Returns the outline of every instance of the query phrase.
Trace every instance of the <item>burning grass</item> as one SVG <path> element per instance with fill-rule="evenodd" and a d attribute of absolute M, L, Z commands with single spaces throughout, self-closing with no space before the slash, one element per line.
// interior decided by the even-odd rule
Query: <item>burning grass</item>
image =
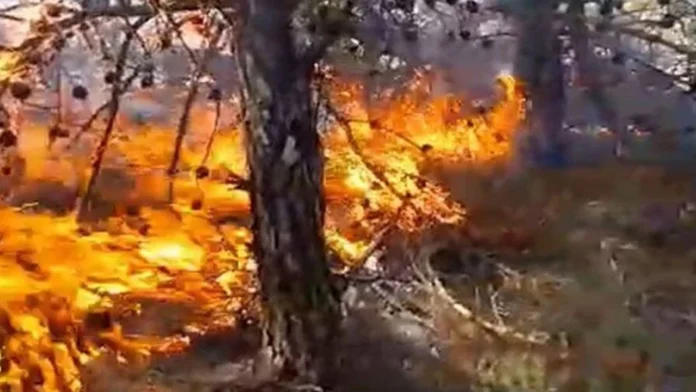
<path fill-rule="evenodd" d="M 82 389 L 79 368 L 109 349 L 125 360 L 139 362 L 153 353 L 172 353 L 185 348 L 191 336 L 233 326 L 254 295 L 253 262 L 248 247 L 252 235 L 243 223 L 247 216 L 248 199 L 242 185 L 246 170 L 239 124 L 219 125 L 217 109 L 196 107 L 181 163 L 181 173 L 171 185 L 164 173 L 169 162 L 174 136 L 172 128 L 133 124 L 121 117 L 119 131 L 107 154 L 106 166 L 120 175 L 121 181 L 103 180 L 95 199 L 95 208 L 111 206 L 106 218 L 89 227 L 77 225 L 72 214 L 61 216 L 42 210 L 40 203 L 0 208 L 0 309 L 1 385 L 9 390 L 78 391 Z M 466 100 L 452 96 L 433 97 L 428 88 L 428 74 L 420 74 L 406 89 L 387 93 L 373 109 L 363 105 L 361 84 L 330 78 L 324 143 L 327 159 L 325 182 L 328 209 L 326 236 L 330 247 L 349 266 L 361 262 L 373 239 L 391 227 L 407 233 L 419 232 L 433 223 L 463 223 L 466 209 L 451 200 L 446 190 L 426 177 L 423 166 L 433 162 L 480 164 L 506 158 L 510 153 L 512 138 L 522 118 L 523 99 L 515 79 L 505 76 L 500 77 L 501 97 L 490 109 L 471 115 L 462 114 Z M 20 146 L 4 151 L 7 200 L 26 200 L 39 183 L 50 181 L 62 189 L 81 189 L 90 167 L 72 138 L 58 141 L 46 150 L 47 130 L 27 124 L 18 133 Z M 119 321 L 129 314 L 138 314 L 147 300 L 187 304 L 196 311 L 177 332 L 159 336 L 126 332 Z M 84 135 L 83 144 L 90 146 L 90 134 Z M 234 104 L 221 109 L 235 111 Z"/>

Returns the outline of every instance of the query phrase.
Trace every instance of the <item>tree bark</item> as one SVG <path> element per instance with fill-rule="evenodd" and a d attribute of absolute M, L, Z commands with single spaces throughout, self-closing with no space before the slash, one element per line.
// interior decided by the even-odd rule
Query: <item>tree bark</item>
<path fill-rule="evenodd" d="M 245 23 L 237 50 L 244 87 L 246 142 L 250 175 L 251 208 L 253 220 L 253 248 L 258 267 L 264 310 L 264 344 L 274 366 L 286 371 L 285 375 L 324 386 L 331 383 L 334 369 L 334 344 L 339 331 L 340 315 L 338 298 L 331 285 L 323 235 L 324 211 L 323 188 L 323 156 L 313 114 L 311 82 L 313 66 L 304 60 L 295 47 L 291 19 L 294 6 L 291 1 L 263 0 L 246 0 Z"/>
<path fill-rule="evenodd" d="M 564 70 L 561 58 L 562 49 L 557 29 L 554 25 L 554 9 L 556 0 L 537 0 L 534 4 L 519 11 L 517 16 L 519 31 L 518 49 L 515 61 L 515 74 L 524 83 L 531 105 L 528 115 L 529 133 L 525 152 L 534 163 L 544 166 L 556 166 L 565 164 L 565 156 L 561 136 L 565 115 L 565 89 Z"/>

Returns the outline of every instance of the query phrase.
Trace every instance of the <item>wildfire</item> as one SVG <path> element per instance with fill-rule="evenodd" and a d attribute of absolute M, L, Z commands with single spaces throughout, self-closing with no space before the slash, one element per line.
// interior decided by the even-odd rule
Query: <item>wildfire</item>
<path fill-rule="evenodd" d="M 18 53 L 6 52 L 2 52 L 0 55 L 0 80 L 6 80 L 10 78 L 16 71 L 19 67 L 21 63 L 21 57 Z"/>
<path fill-rule="evenodd" d="M 235 188 L 236 181 L 246 176 L 244 150 L 238 124 L 226 125 L 216 130 L 209 152 L 206 147 L 216 120 L 215 110 L 199 106 L 192 115 L 196 119 L 187 138 L 181 162 L 182 174 L 170 188 L 164 170 L 169 162 L 174 134 L 171 128 L 134 125 L 120 119 L 121 131 L 107 154 L 107 169 L 128 171 L 116 185 L 108 185 L 95 197 L 118 212 L 91 231 L 77 225 L 73 216 L 57 216 L 28 207 L 0 209 L 0 363 L 0 384 L 9 390 L 78 391 L 82 389 L 78 368 L 108 349 L 129 361 L 138 361 L 155 352 L 170 353 L 185 347 L 190 336 L 235 325 L 235 314 L 247 304 L 255 290 L 254 265 L 248 246 L 252 237 L 245 224 L 249 206 L 246 191 Z M 349 265 L 359 262 L 372 237 L 391 225 L 405 232 L 415 232 L 432 223 L 460 223 L 466 217 L 464 208 L 451 200 L 446 190 L 423 175 L 425 166 L 440 161 L 479 164 L 505 158 L 509 153 L 515 129 L 523 117 L 523 99 L 517 82 L 507 75 L 500 78 L 501 95 L 496 103 L 485 111 L 472 110 L 468 101 L 452 95 L 433 97 L 429 90 L 429 75 L 421 74 L 404 90 L 393 91 L 372 108 L 365 106 L 361 84 L 331 78 L 328 98 L 334 108 L 326 112 L 324 142 L 327 161 L 325 184 L 328 209 L 326 235 L 330 247 Z M 149 300 L 182 305 L 193 309 L 178 334 L 134 333 L 121 326 L 123 321 L 143 314 L 142 304 Z M 49 154 L 31 149 L 21 142 L 18 154 L 31 162 L 34 157 L 41 160 L 24 173 L 23 185 L 56 178 L 46 167 L 61 161 L 60 168 L 72 168 L 79 174 L 57 180 L 64 185 L 83 182 L 87 167 L 83 154 Z M 39 137 L 34 131 L 21 137 Z"/>

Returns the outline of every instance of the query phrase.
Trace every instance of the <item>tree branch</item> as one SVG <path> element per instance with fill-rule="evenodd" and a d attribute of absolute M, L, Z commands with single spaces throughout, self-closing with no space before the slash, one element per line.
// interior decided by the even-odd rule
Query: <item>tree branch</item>
<path fill-rule="evenodd" d="M 106 7 L 98 8 L 88 8 L 83 11 L 83 18 L 108 17 L 134 17 L 145 16 L 154 17 L 158 10 L 148 3 L 140 5 L 110 5 Z M 199 10 L 204 7 L 213 7 L 223 9 L 237 9 L 241 0 L 182 0 L 172 1 L 164 1 L 161 7 L 169 12 L 182 12 Z"/>
<path fill-rule="evenodd" d="M 215 116 L 213 125 L 213 129 L 207 143 L 203 158 L 202 159 L 201 166 L 206 166 L 207 162 L 212 151 L 212 146 L 213 148 L 215 138 L 219 130 L 219 123 L 221 112 L 221 102 L 218 98 L 215 103 Z"/>
<path fill-rule="evenodd" d="M 80 10 L 74 10 L 70 15 L 51 24 L 52 28 L 59 31 L 63 31 L 78 25 L 91 19 L 105 17 L 115 17 L 124 18 L 145 17 L 149 19 L 156 16 L 158 10 L 147 4 L 142 5 L 132 5 L 128 6 L 118 5 L 103 7 L 88 8 Z M 193 11 L 201 9 L 203 5 L 207 5 L 230 12 L 236 10 L 239 6 L 241 0 L 190 0 L 172 1 L 174 0 L 164 3 L 166 10 L 170 13 Z M 31 51 L 36 49 L 44 42 L 52 36 L 49 34 L 36 34 L 28 38 L 18 45 L 12 47 L 0 46 L 0 50 L 14 52 Z"/>
<path fill-rule="evenodd" d="M 360 148 L 358 143 L 354 136 L 350 122 L 340 113 L 332 105 L 328 100 L 325 100 L 325 106 L 328 112 L 342 127 L 346 135 L 351 150 L 356 154 L 363 164 L 387 190 L 402 201 L 404 203 L 410 203 L 409 199 L 395 188 L 384 174 L 373 164 L 368 160 L 364 153 Z"/>
<path fill-rule="evenodd" d="M 637 29 L 619 26 L 612 26 L 612 29 L 616 32 L 620 34 L 631 36 L 635 38 L 640 39 L 648 43 L 652 43 L 660 45 L 685 55 L 696 55 L 696 48 L 691 46 L 677 43 L 666 39 L 660 35 L 647 32 L 645 29 Z"/>
<path fill-rule="evenodd" d="M 111 103 L 111 99 L 105 102 L 94 111 L 90 117 L 80 128 L 80 129 L 74 136 L 71 140 L 68 145 L 68 149 L 69 149 L 76 145 L 79 140 L 83 134 L 89 131 L 94 122 L 98 119 L 100 114 L 110 107 Z M 129 89 L 132 84 L 140 73 L 136 69 L 125 81 L 121 90 L 122 93 Z"/>
<path fill-rule="evenodd" d="M 109 110 L 110 116 L 104 134 L 96 151 L 95 159 L 92 164 L 90 177 L 84 194 L 80 202 L 77 217 L 77 221 L 83 221 L 90 205 L 90 200 L 98 177 L 101 170 L 103 159 L 112 133 L 115 125 L 115 121 L 120 107 L 120 97 L 124 89 L 122 84 L 122 80 L 126 67 L 126 63 L 131 43 L 135 35 L 134 31 L 146 24 L 150 17 L 147 16 L 139 18 L 132 26 L 133 31 L 127 33 L 124 41 L 122 44 L 117 60 L 115 74 L 115 79 L 112 90 L 111 99 L 109 103 Z"/>
<path fill-rule="evenodd" d="M 191 80 L 191 85 L 187 95 L 183 112 L 178 124 L 174 150 L 167 173 L 170 178 L 170 202 L 172 201 L 173 181 L 177 172 L 177 168 L 181 153 L 184 138 L 187 132 L 190 116 L 190 112 L 198 92 L 198 82 L 206 71 L 207 64 L 211 56 L 214 52 L 219 39 L 222 35 L 223 29 L 219 29 L 212 38 L 202 60 L 200 62 Z"/>

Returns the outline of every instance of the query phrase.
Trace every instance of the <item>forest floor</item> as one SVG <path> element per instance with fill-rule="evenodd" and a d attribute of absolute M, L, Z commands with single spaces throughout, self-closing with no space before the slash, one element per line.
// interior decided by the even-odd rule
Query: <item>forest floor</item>
<path fill-rule="evenodd" d="M 389 263 L 414 263 L 384 281 L 353 283 L 345 295 L 348 313 L 343 348 L 342 391 L 362 391 L 692 391 L 696 383 L 696 171 L 634 166 L 629 164 L 548 172 L 530 172 L 514 176 L 458 170 L 440 174 L 441 180 L 468 209 L 469 222 L 466 228 L 438 229 L 420 239 L 407 260 L 385 260 Z M 97 392 L 182 391 L 226 391 L 237 360 L 252 352 L 257 341 L 253 329 L 206 338 L 179 356 L 159 359 L 140 369 L 117 365 L 108 356 L 90 365 L 86 372 L 88 390 Z"/>

